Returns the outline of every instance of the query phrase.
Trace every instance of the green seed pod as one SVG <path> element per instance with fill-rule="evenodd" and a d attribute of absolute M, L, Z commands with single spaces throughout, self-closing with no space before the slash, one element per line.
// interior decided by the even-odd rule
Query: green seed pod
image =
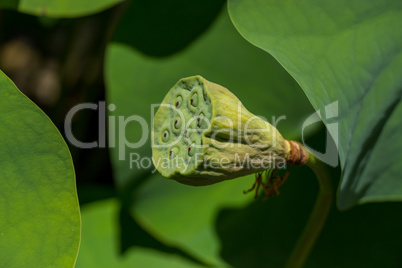
<path fill-rule="evenodd" d="M 272 125 L 251 113 L 244 107 L 237 97 L 224 87 L 208 81 L 199 75 L 181 79 L 166 95 L 154 118 L 152 134 L 152 144 L 153 162 L 159 172 L 165 177 L 190 185 L 206 185 L 250 174 L 277 167 L 278 165 L 291 162 L 298 165 L 296 157 L 291 153 L 299 146 L 295 143 L 289 143 Z"/>

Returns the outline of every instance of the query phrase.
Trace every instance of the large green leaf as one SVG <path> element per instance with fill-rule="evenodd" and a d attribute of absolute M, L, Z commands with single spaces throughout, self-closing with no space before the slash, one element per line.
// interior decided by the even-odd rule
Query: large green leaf
<path fill-rule="evenodd" d="M 80 218 L 72 160 L 66 145 L 57 129 L 41 110 L 22 94 L 4 74 L 0 71 L 0 209 L 0 262 L 2 267 L 72 267 L 75 262 L 80 240 Z"/>
<path fill-rule="evenodd" d="M 75 17 L 87 15 L 99 12 L 116 4 L 123 1 L 121 0 L 87 0 L 83 1 L 77 0 L 19 0 L 17 9 L 18 11 L 34 15 L 44 16 L 51 17 Z M 11 1 L 5 0 L 6 6 L 7 8 L 11 5 L 7 3 Z M 0 6 L 2 6 L 1 1 Z"/>
<path fill-rule="evenodd" d="M 123 255 L 119 254 L 119 245 L 117 237 L 119 232 L 118 217 L 119 204 L 117 200 L 113 199 L 109 199 L 86 205 L 82 208 L 82 218 L 83 228 L 82 243 L 76 267 L 80 268 L 95 267 L 99 268 L 106 267 L 104 268 L 116 267 L 120 268 L 125 267 L 138 267 L 161 268 L 159 267 L 173 268 L 202 267 L 179 256 L 170 254 L 162 253 L 155 250 L 138 247 L 131 249 Z"/>
<path fill-rule="evenodd" d="M 152 104 L 159 104 L 171 87 L 182 77 L 199 74 L 212 81 L 225 86 L 235 93 L 251 112 L 265 117 L 272 123 L 272 116 L 286 115 L 287 119 L 279 122 L 277 126 L 287 139 L 300 137 L 300 129 L 304 119 L 313 109 L 298 86 L 289 75 L 272 57 L 244 41 L 233 27 L 225 10 L 210 30 L 195 43 L 179 54 L 166 58 L 157 58 L 149 57 L 128 46 L 117 43 L 110 44 L 107 50 L 105 70 L 107 89 L 107 101 L 116 105 L 115 109 L 108 115 L 117 122 L 117 116 L 125 116 L 138 115 L 144 118 L 146 133 L 142 134 L 143 130 L 139 122 L 128 123 L 124 134 L 120 129 L 118 141 L 122 142 L 125 135 L 130 142 L 138 142 L 144 134 L 147 141 L 141 148 L 135 149 L 125 147 L 125 152 L 117 147 L 111 149 L 111 157 L 117 184 L 121 190 L 132 189 L 135 180 L 140 179 L 150 172 L 152 167 L 147 169 L 138 169 L 137 164 L 150 165 L 151 150 L 149 141 Z M 252 196 L 243 196 L 242 191 L 252 186 L 253 179 L 239 179 L 205 187 L 196 188 L 182 185 L 157 175 L 146 178 L 146 184 L 134 191 L 133 215 L 143 227 L 166 243 L 181 247 L 185 251 L 207 262 L 222 263 L 219 254 L 219 241 L 214 230 L 214 220 L 219 209 L 223 206 L 241 206 L 252 200 Z M 130 170 L 129 153 L 139 154 L 132 157 L 135 161 Z M 126 158 L 119 161 L 119 154 Z M 294 108 L 289 109 L 285 104 Z M 270 73 L 265 73 L 268 68 Z"/>
<path fill-rule="evenodd" d="M 316 110 L 328 113 L 322 118 L 334 138 L 338 140 L 339 157 L 343 175 L 338 194 L 338 208 L 346 209 L 360 202 L 402 200 L 402 164 L 402 127 L 400 120 L 402 113 L 400 102 L 402 91 L 402 30 L 402 1 L 365 1 L 361 0 L 349 1 L 309 0 L 299 1 L 263 0 L 229 0 L 229 11 L 235 27 L 248 41 L 273 55 L 296 80 L 301 86 Z M 339 107 L 329 105 L 338 102 Z"/>

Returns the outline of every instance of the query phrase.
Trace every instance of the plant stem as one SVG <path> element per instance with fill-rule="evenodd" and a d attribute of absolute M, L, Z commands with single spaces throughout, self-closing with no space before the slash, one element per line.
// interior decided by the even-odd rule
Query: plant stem
<path fill-rule="evenodd" d="M 332 204 L 333 194 L 332 184 L 325 165 L 319 161 L 311 154 L 309 154 L 309 159 L 306 165 L 312 169 L 318 179 L 319 185 L 319 192 L 316 200 L 315 205 L 301 236 L 300 237 L 286 265 L 287 268 L 298 268 L 303 266 L 312 248 L 324 225 Z"/>

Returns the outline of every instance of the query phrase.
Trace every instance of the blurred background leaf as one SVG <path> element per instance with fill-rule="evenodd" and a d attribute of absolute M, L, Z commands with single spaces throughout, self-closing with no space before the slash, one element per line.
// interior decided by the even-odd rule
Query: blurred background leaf
<path fill-rule="evenodd" d="M 119 201 L 115 199 L 108 199 L 99 201 L 86 205 L 82 208 L 82 242 L 76 267 L 97 267 L 101 268 L 120 267 L 150 267 L 158 268 L 163 267 L 182 268 L 204 267 L 185 259 L 178 255 L 173 255 L 160 252 L 155 250 L 138 247 L 131 249 L 122 256 L 119 251 L 119 242 L 117 238 L 119 233 L 119 222 L 118 218 L 119 208 Z"/>
<path fill-rule="evenodd" d="M 18 5 L 17 10 L 25 13 L 39 16 L 43 16 L 56 18 L 77 17 L 91 14 L 99 12 L 114 5 L 123 1 L 124 0 L 87 0 L 83 1 L 77 0 L 17 0 Z M 3 0 L 4 4 L 0 1 L 0 6 L 11 7 L 16 7 L 10 4 L 10 0 Z"/>
<path fill-rule="evenodd" d="M 15 9 L 18 8 L 18 7 L 20 0 L 1 0 L 0 3 L 0 7 L 3 8 Z"/>
<path fill-rule="evenodd" d="M 131 210 L 134 216 L 142 226 L 157 238 L 167 244 L 172 244 L 180 248 L 185 252 L 206 263 L 215 265 L 224 263 L 219 253 L 221 247 L 221 243 L 214 227 L 218 213 L 222 208 L 229 207 L 233 208 L 237 207 L 241 207 L 252 201 L 252 194 L 246 196 L 241 192 L 250 188 L 254 181 L 254 176 L 249 176 L 245 178 L 230 181 L 226 181 L 213 186 L 197 187 L 191 187 L 172 181 L 166 179 L 157 174 L 146 181 L 138 191 L 134 198 L 134 202 Z"/>
<path fill-rule="evenodd" d="M 229 0 L 229 11 L 235 27 L 248 41 L 273 55 L 296 80 L 301 86 L 316 110 L 322 110 L 322 119 L 335 139 L 339 139 L 339 154 L 343 175 L 338 194 L 338 208 L 347 209 L 354 205 L 374 201 L 402 201 L 402 183 L 401 176 L 402 142 L 400 118 L 402 117 L 402 108 L 400 100 L 402 95 L 402 77 L 400 73 L 402 66 L 402 33 L 400 29 L 402 25 L 402 1 L 327 1 L 313 0 L 301 1 Z M 337 100 L 339 107 L 327 106 Z"/>
<path fill-rule="evenodd" d="M 65 267 L 72 267 L 76 260 L 80 239 L 80 218 L 73 165 L 68 149 L 60 134 L 49 119 L 41 110 L 20 92 L 4 73 L 0 72 L 0 164 L 1 168 L 0 175 L 0 235 L 0 264 L 5 267 L 48 267 L 52 266 Z"/>
<path fill-rule="evenodd" d="M 139 115 L 146 119 L 144 126 L 135 121 L 128 123 L 124 134 L 119 129 L 120 143 L 125 136 L 130 143 L 138 142 L 143 135 L 150 137 L 151 123 L 151 113 L 156 111 L 157 107 L 150 106 L 160 102 L 171 87 L 182 77 L 199 74 L 212 81 L 225 86 L 235 93 L 251 112 L 266 117 L 269 122 L 274 123 L 280 116 L 285 115 L 287 120 L 279 120 L 277 127 L 286 138 L 297 138 L 301 135 L 300 130 L 305 117 L 314 111 L 296 83 L 271 56 L 247 44 L 235 30 L 230 21 L 225 9 L 210 29 L 193 44 L 174 56 L 159 58 L 147 56 L 134 48 L 118 42 L 112 42 L 107 48 L 105 71 L 107 90 L 107 102 L 116 105 L 108 114 L 117 120 L 117 116 Z M 218 210 L 225 206 L 237 206 L 244 205 L 252 200 L 252 196 L 243 196 L 242 191 L 251 187 L 254 178 L 240 179 L 206 187 L 195 188 L 184 186 L 156 175 L 146 177 L 146 173 L 150 173 L 152 168 L 150 143 L 146 142 L 140 149 L 128 149 L 124 152 L 116 143 L 116 148 L 110 148 L 116 183 L 126 202 L 130 203 L 132 216 L 137 220 L 139 224 L 164 243 L 177 246 L 187 253 L 207 263 L 224 263 L 219 255 L 219 241 L 213 228 Z M 134 25 L 119 25 L 128 29 Z M 130 153 L 133 160 L 130 165 Z"/>

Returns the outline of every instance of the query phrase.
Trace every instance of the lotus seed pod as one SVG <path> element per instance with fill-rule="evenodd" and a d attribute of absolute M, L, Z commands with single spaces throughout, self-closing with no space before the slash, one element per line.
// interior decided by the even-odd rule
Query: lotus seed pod
<path fill-rule="evenodd" d="M 199 75 L 182 79 L 168 92 L 154 117 L 152 136 L 152 144 L 153 162 L 159 172 L 165 177 L 190 185 L 206 185 L 266 170 L 290 161 L 297 164 L 297 156 L 292 155 L 292 151 L 298 150 L 298 144 L 286 141 L 277 130 L 267 122 L 251 113 L 244 107 L 237 97 L 224 87 L 208 81 Z"/>

